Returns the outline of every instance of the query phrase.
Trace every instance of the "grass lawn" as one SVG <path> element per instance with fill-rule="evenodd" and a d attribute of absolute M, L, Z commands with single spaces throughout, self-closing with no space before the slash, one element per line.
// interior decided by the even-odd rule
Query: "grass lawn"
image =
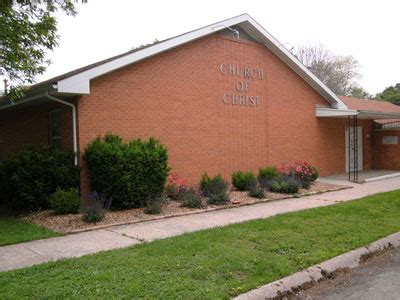
<path fill-rule="evenodd" d="M 60 234 L 51 231 L 42 227 L 37 226 L 20 220 L 12 217 L 0 216 L 0 246 L 12 244 L 34 240 L 47 238 L 50 237 L 59 236 Z"/>
<path fill-rule="evenodd" d="M 266 219 L 198 232 L 123 249 L 115 250 L 85 257 L 55 262 L 0 274 L 0 291 L 3 299 L 27 297 L 32 298 L 196 298 L 206 299 L 228 298 L 295 272 L 317 263 L 366 244 L 400 230 L 400 190 L 367 197 L 363 199 L 336 205 L 281 215 Z"/>

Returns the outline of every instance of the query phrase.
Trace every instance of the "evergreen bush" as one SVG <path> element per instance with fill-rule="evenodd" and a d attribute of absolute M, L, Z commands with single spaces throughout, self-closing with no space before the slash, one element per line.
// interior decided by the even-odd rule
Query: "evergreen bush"
<path fill-rule="evenodd" d="M 89 180 L 90 188 L 106 195 L 112 199 L 112 208 L 117 209 L 122 209 L 145 206 L 147 197 L 151 195 L 160 194 L 163 192 L 165 183 L 169 172 L 168 161 L 168 156 L 166 148 L 155 139 L 151 138 L 147 141 L 143 141 L 139 139 L 131 141 L 127 143 L 123 143 L 121 138 L 117 135 L 107 134 L 103 139 L 97 138 L 87 146 L 84 157 L 87 163 L 87 167 L 89 171 Z"/>
<path fill-rule="evenodd" d="M 79 212 L 81 200 L 79 196 L 79 192 L 77 188 L 72 188 L 68 190 L 63 190 L 59 188 L 50 196 L 50 205 L 51 209 L 53 209 L 56 214 L 75 214 Z"/>
<path fill-rule="evenodd" d="M 71 152 L 67 152 L 52 148 L 46 147 L 38 148 L 28 147 L 23 150 L 0 161 L 0 195 L 6 205 L 13 209 L 25 211 L 35 211 L 41 209 L 46 209 L 50 207 L 49 198 L 58 188 L 66 190 L 72 188 L 79 189 L 80 182 L 79 169 L 74 164 L 74 154 Z"/>
<path fill-rule="evenodd" d="M 254 181 L 256 180 L 256 176 L 251 172 L 245 172 L 239 171 L 234 173 L 233 173 L 231 177 L 232 177 L 232 183 L 235 188 L 240 191 L 245 191 L 250 189 L 250 184 Z"/>

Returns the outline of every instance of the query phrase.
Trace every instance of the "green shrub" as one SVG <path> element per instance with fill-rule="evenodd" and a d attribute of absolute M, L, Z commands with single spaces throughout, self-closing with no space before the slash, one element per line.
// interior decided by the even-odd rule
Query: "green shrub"
<path fill-rule="evenodd" d="M 271 180 L 276 179 L 280 175 L 276 167 L 272 166 L 273 167 L 268 167 L 259 169 L 258 179 L 267 179 Z"/>
<path fill-rule="evenodd" d="M 59 188 L 51 195 L 50 200 L 50 207 L 54 210 L 56 214 L 74 214 L 79 212 L 80 204 L 81 202 L 78 189 L 74 188 L 67 190 L 63 190 Z"/>
<path fill-rule="evenodd" d="M 219 192 L 221 193 L 211 194 L 208 196 L 207 203 L 211 205 L 223 205 L 229 202 L 230 199 L 228 194 L 225 192 Z"/>
<path fill-rule="evenodd" d="M 146 206 L 144 210 L 144 213 L 149 214 L 160 214 L 163 207 L 166 201 L 166 200 L 161 194 L 157 194 L 155 195 L 151 195 L 147 197 L 146 202 Z"/>
<path fill-rule="evenodd" d="M 245 172 L 239 171 L 232 174 L 232 183 L 233 185 L 237 190 L 242 191 L 249 190 L 251 182 L 255 181 L 256 180 L 256 176 L 251 172 Z"/>
<path fill-rule="evenodd" d="M 147 141 L 143 141 L 139 139 L 124 144 L 119 136 L 107 134 L 104 139 L 98 138 L 87 146 L 85 154 L 85 158 L 89 172 L 89 182 L 91 189 L 105 194 L 113 199 L 112 204 L 114 209 L 120 209 L 136 207 L 144 207 L 148 195 L 162 194 L 166 180 L 169 170 L 167 162 L 168 157 L 166 148 L 156 140 L 152 138 Z"/>
<path fill-rule="evenodd" d="M 105 215 L 105 211 L 99 208 L 99 206 L 95 205 L 93 206 L 86 206 L 84 210 L 83 219 L 85 222 L 90 223 L 96 223 L 102 221 Z"/>
<path fill-rule="evenodd" d="M 270 190 L 271 183 L 275 180 L 273 179 L 263 178 L 259 178 L 258 181 L 260 187 L 266 190 Z"/>
<path fill-rule="evenodd" d="M 8 206 L 16 210 L 31 211 L 50 208 L 49 198 L 58 188 L 66 190 L 73 188 L 78 189 L 80 184 L 79 169 L 74 166 L 74 154 L 51 148 L 36 148 L 29 147 L 1 161 L 0 162 L 0 191 L 1 197 Z"/>
<path fill-rule="evenodd" d="M 255 198 L 261 199 L 265 197 L 265 194 L 263 189 L 259 187 L 256 180 L 254 180 L 254 181 L 250 183 L 249 188 L 248 196 Z"/>
<path fill-rule="evenodd" d="M 253 189 L 252 189 L 248 192 L 248 196 L 255 198 L 262 199 L 266 196 L 265 195 L 264 190 L 258 187 Z"/>
<path fill-rule="evenodd" d="M 96 223 L 101 221 L 104 217 L 107 210 L 111 207 L 112 199 L 107 197 L 105 194 L 95 192 L 91 192 L 88 196 L 86 203 L 82 206 L 83 216 L 83 221 L 90 223 Z"/>
<path fill-rule="evenodd" d="M 227 182 L 223 179 L 221 175 L 216 175 L 218 176 L 212 177 L 208 176 L 206 172 L 202 177 L 200 183 L 200 189 L 203 195 L 206 197 L 213 194 L 226 193 L 228 189 L 228 182 Z"/>
<path fill-rule="evenodd" d="M 293 177 L 287 176 L 282 176 L 277 179 L 272 181 L 271 184 L 270 189 L 272 192 L 283 193 L 293 194 L 298 193 L 299 190 L 302 185 L 302 183 L 297 179 Z"/>
<path fill-rule="evenodd" d="M 194 208 L 202 208 L 202 200 L 197 190 L 193 188 L 189 188 L 182 192 L 181 191 L 180 200 L 182 201 L 182 205 L 183 207 Z"/>
<path fill-rule="evenodd" d="M 214 177 L 211 177 L 204 173 L 201 179 L 200 185 L 200 189 L 204 197 L 208 197 L 207 203 L 213 205 L 221 205 L 227 203 L 229 200 L 229 196 L 227 192 L 229 184 L 223 179 L 221 175 L 218 175 Z"/>
<path fill-rule="evenodd" d="M 312 182 L 318 179 L 319 178 L 319 174 L 318 170 L 314 167 L 312 165 L 311 170 L 313 171 L 311 171 L 312 173 L 311 178 Z"/>
<path fill-rule="evenodd" d="M 280 174 L 276 167 L 272 166 L 273 167 L 268 167 L 259 169 L 259 172 L 258 177 L 257 175 L 259 185 L 263 188 L 269 190 L 271 185 L 272 181 L 276 179 L 280 176 Z"/>

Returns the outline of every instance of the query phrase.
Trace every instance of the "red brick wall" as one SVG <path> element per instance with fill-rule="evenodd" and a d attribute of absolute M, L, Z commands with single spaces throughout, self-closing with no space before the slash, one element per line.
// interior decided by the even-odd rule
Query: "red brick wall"
<path fill-rule="evenodd" d="M 4 111 L 0 112 L 0 157 L 3 157 L 11 153 L 15 153 L 29 145 L 37 146 L 48 145 L 50 144 L 50 111 L 57 109 L 61 109 L 61 122 L 62 148 L 66 150 L 73 150 L 72 129 L 72 113 L 70 108 L 60 104 L 48 103 L 27 108 Z"/>
<path fill-rule="evenodd" d="M 400 140 L 400 130 L 374 130 L 373 133 L 373 169 L 400 170 L 400 144 L 394 145 L 387 145 L 383 144 L 383 136 L 398 136 Z"/>
<path fill-rule="evenodd" d="M 172 171 L 181 175 L 193 183 L 197 183 L 202 173 L 207 172 L 212 175 L 220 173 L 227 178 L 236 170 L 256 170 L 261 167 L 289 160 L 308 160 L 319 168 L 322 175 L 345 172 L 344 130 L 347 120 L 341 119 L 316 119 L 315 114 L 315 105 L 328 103 L 285 64 L 265 47 L 249 42 L 213 35 L 156 56 L 91 81 L 91 93 L 78 101 L 79 121 L 79 142 L 81 154 L 89 142 L 97 136 L 109 132 L 117 133 L 125 139 L 156 137 L 168 147 Z M 265 80 L 250 79 L 249 95 L 260 95 L 262 99 L 258 107 L 240 106 L 222 103 L 223 92 L 234 92 L 235 78 L 222 74 L 218 68 L 221 63 L 263 68 Z M 371 168 L 371 140 L 364 139 L 364 168 Z M 364 135 L 371 133 L 371 122 L 364 122 Z M 87 186 L 86 173 L 83 171 L 82 184 L 85 193 Z"/>

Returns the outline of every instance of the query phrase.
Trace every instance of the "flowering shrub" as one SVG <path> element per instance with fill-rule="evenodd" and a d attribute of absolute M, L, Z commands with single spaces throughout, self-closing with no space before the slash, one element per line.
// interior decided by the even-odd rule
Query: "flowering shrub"
<path fill-rule="evenodd" d="M 175 200 L 181 200 L 181 194 L 187 190 L 186 182 L 184 179 L 180 177 L 176 174 L 171 174 L 167 179 L 166 192 L 167 196 Z"/>
<path fill-rule="evenodd" d="M 311 166 L 308 162 L 304 161 L 297 161 L 293 163 L 282 163 L 278 169 L 278 170 L 282 175 L 291 176 L 297 179 L 301 182 L 303 188 L 309 188 L 311 183 L 317 179 L 318 177 L 318 172 L 315 167 Z"/>

